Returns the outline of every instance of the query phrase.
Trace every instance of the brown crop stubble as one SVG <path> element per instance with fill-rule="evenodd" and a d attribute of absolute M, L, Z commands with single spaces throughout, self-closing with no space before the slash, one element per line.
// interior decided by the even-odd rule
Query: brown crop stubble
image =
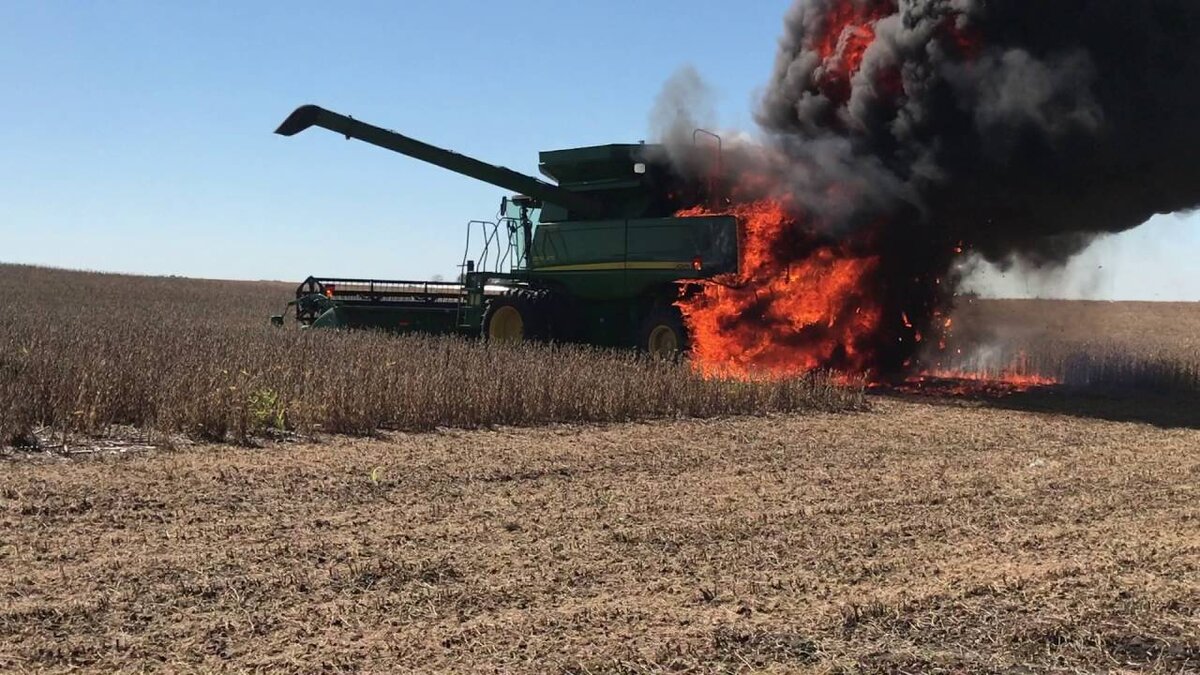
<path fill-rule="evenodd" d="M 1196 534 L 1200 431 L 982 408 L 883 400 L 863 415 L 819 414 L 410 434 L 389 432 L 383 440 L 338 437 L 319 445 L 279 444 L 269 451 L 225 446 L 63 460 L 38 456 L 0 466 L 0 579 L 0 672 L 59 672 L 130 670 L 270 672 L 791 673 L 1200 673 L 1200 545 Z"/>
<path fill-rule="evenodd" d="M 701 378 L 684 363 L 648 360 L 631 353 L 552 345 L 490 346 L 468 339 L 359 332 L 280 330 L 266 325 L 266 315 L 279 310 L 291 290 L 286 285 L 133 277 L 0 265 L 0 287 L 8 289 L 9 306 L 0 333 L 0 445 L 29 438 L 35 427 L 94 435 L 116 424 L 206 439 L 242 441 L 272 429 L 362 434 L 385 428 L 421 430 L 444 426 L 526 425 L 568 421 L 595 422 L 667 417 L 693 417 L 805 410 L 845 410 L 865 407 L 862 388 L 836 386 L 826 375 L 748 382 Z"/>

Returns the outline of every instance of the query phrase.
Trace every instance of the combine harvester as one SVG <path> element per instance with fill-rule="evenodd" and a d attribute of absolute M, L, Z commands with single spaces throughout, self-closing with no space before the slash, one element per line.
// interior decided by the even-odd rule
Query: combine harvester
<path fill-rule="evenodd" d="M 618 144 L 540 152 L 540 172 L 558 183 L 554 184 L 447 150 L 309 104 L 295 110 L 275 132 L 289 137 L 315 125 L 518 193 L 503 198 L 497 220 L 469 222 L 460 283 L 310 277 L 298 287 L 293 305 L 298 323 L 312 327 L 378 328 L 401 332 L 456 333 L 497 341 L 554 340 L 613 346 L 635 346 L 658 356 L 684 351 L 689 343 L 676 301 L 687 288 L 686 282 L 736 271 L 738 256 L 737 220 L 731 216 L 675 217 L 680 208 L 696 205 L 695 187 L 680 179 L 670 166 L 660 145 Z M 473 233 L 477 255 L 471 257 Z"/>

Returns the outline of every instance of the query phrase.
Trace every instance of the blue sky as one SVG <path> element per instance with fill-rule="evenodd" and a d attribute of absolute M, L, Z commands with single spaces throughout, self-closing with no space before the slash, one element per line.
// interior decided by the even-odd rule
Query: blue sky
<path fill-rule="evenodd" d="M 270 133 L 296 105 L 314 103 L 527 173 L 536 173 L 537 150 L 648 138 L 650 110 L 664 80 L 681 67 L 694 66 L 711 85 L 721 127 L 750 129 L 754 95 L 768 75 L 787 0 L 730 3 L 713 0 L 610 1 L 601 3 L 534 1 L 409 0 L 405 2 L 188 2 L 7 2 L 0 9 L 0 260 L 98 270 L 224 278 L 298 280 L 314 274 L 410 278 L 455 274 L 468 219 L 494 216 L 502 190 L 318 130 L 287 139 Z M 1004 294 L 1200 300 L 1200 218 L 1169 217 L 1102 243 L 1071 268 L 1065 282 L 989 277 L 988 284 Z"/>

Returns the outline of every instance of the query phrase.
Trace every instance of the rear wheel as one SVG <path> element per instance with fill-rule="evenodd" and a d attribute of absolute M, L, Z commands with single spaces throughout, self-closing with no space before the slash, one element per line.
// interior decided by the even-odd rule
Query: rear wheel
<path fill-rule="evenodd" d="M 674 358 L 686 352 L 689 346 L 687 335 L 680 312 L 675 306 L 655 308 L 644 320 L 640 331 L 639 348 L 656 358 Z"/>
<path fill-rule="evenodd" d="M 522 289 L 509 291 L 502 295 L 494 298 L 489 302 L 484 314 L 482 324 L 482 335 L 488 342 L 509 343 L 545 339 L 547 319 L 542 294 L 536 291 Z"/>

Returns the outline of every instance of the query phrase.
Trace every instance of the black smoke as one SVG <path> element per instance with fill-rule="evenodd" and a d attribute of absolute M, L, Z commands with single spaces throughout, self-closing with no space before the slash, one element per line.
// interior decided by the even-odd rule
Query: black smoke
<path fill-rule="evenodd" d="M 1183 211 L 1200 206 L 1200 0 L 800 0 L 788 12 L 775 65 L 756 114 L 765 135 L 764 153 L 782 188 L 813 214 L 828 236 L 856 237 L 865 227 L 878 230 L 868 239 L 884 260 L 872 290 L 890 315 L 904 313 L 922 330 L 952 301 L 959 246 L 1001 266 L 1018 261 L 1037 268 L 1062 264 L 1100 235 L 1134 228 L 1156 214 Z M 904 341 L 903 328 L 889 324 L 878 336 L 880 371 L 901 371 L 918 347 Z M 780 251 L 783 258 L 804 252 Z"/>
<path fill-rule="evenodd" d="M 829 137 L 848 139 L 852 156 L 871 166 L 884 165 L 915 197 L 929 222 L 949 238 L 961 237 L 988 260 L 1001 263 L 1017 255 L 1035 263 L 1059 262 L 1082 249 L 1096 234 L 1120 232 L 1143 223 L 1152 215 L 1195 208 L 1200 202 L 1200 6 L 1196 0 L 912 0 L 900 1 L 804 0 L 790 10 L 777 61 L 758 114 L 759 123 L 785 148 Z M 811 48 L 840 6 L 885 17 L 873 23 L 876 36 L 850 80 L 850 96 L 822 84 L 822 64 Z"/>

